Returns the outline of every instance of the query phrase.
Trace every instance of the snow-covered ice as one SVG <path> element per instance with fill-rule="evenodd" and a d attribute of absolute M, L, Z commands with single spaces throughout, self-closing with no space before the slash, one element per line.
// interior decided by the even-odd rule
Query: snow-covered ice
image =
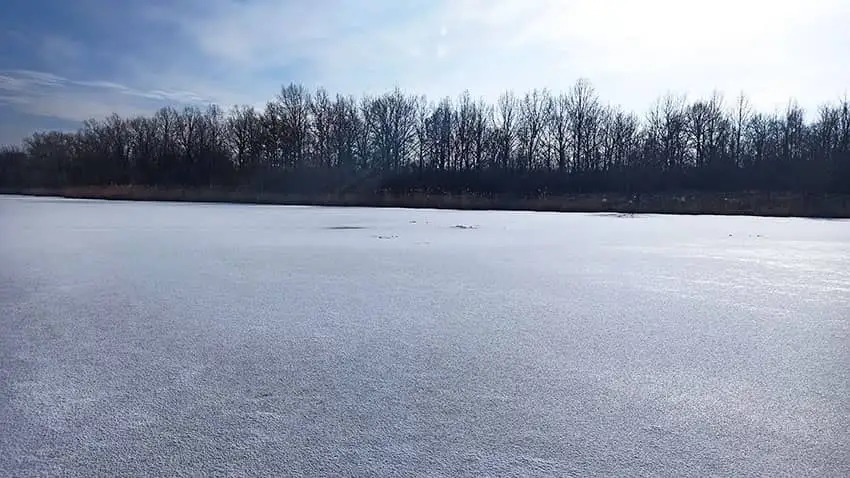
<path fill-rule="evenodd" d="M 697 216 L 643 216 L 80 201 L 0 196 L 0 476 L 297 476 L 430 475 L 598 476 L 849 476 L 850 464 L 850 221 Z"/>

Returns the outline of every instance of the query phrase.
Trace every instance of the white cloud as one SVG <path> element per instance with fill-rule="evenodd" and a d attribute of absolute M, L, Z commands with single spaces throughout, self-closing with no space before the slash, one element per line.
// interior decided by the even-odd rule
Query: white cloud
<path fill-rule="evenodd" d="M 435 96 L 456 94 L 468 87 L 473 93 L 491 96 L 505 89 L 527 90 L 539 86 L 566 90 L 578 77 L 589 77 L 604 98 L 641 112 L 668 90 L 704 97 L 717 88 L 731 97 L 744 89 L 758 107 L 772 109 L 794 96 L 809 108 L 842 94 L 850 81 L 850 66 L 842 49 L 843 25 L 850 24 L 848 3 L 841 0 L 721 0 L 713 1 L 659 0 L 628 1 L 620 0 L 441 0 L 408 15 L 394 2 L 348 2 L 343 0 L 281 2 L 269 0 L 246 2 L 216 0 L 205 13 L 182 18 L 179 25 L 210 59 L 244 71 L 246 76 L 291 66 L 301 77 L 277 79 L 281 83 L 295 80 L 344 92 L 382 91 L 397 85 Z"/>
<path fill-rule="evenodd" d="M 319 2 L 259 0 L 248 2 L 229 0 L 212 0 L 203 11 L 175 19 L 184 32 L 193 38 L 200 50 L 215 59 L 250 70 L 258 70 L 286 66 L 292 62 L 304 59 L 315 61 L 341 58 L 343 53 L 356 53 L 364 36 L 368 36 L 371 48 L 397 47 L 394 26 L 375 24 L 374 18 L 382 13 L 382 7 L 391 4 L 379 2 L 351 2 L 343 0 L 328 0 Z M 381 44 L 381 36 L 387 43 Z"/>

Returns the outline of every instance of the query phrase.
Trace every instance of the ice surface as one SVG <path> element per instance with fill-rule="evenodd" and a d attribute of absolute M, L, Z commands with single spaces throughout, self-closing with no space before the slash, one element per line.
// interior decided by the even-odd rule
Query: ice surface
<path fill-rule="evenodd" d="M 850 221 L 729 217 L 637 216 L 80 201 L 0 196 L 0 476 L 362 475 L 850 476 Z"/>

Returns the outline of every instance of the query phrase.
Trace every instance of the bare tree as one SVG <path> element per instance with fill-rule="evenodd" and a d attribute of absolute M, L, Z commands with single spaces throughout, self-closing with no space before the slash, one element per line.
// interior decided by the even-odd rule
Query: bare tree
<path fill-rule="evenodd" d="M 427 122 L 426 130 L 431 154 L 431 162 L 432 168 L 442 170 L 452 168 L 452 146 L 454 130 L 453 125 L 455 117 L 452 104 L 450 98 L 445 98 L 438 103 Z"/>
<path fill-rule="evenodd" d="M 666 170 L 675 169 L 680 170 L 685 164 L 687 145 L 687 119 L 684 97 L 678 97 L 668 93 L 661 99 L 657 101 L 654 107 L 650 112 L 648 120 L 648 136 L 653 145 L 656 157 L 654 162 Z"/>
<path fill-rule="evenodd" d="M 330 140 L 333 124 L 332 117 L 333 113 L 329 96 L 325 89 L 321 88 L 316 91 L 313 101 L 310 106 L 313 122 L 314 153 L 315 157 L 312 166 L 330 168 L 333 162 Z"/>
<path fill-rule="evenodd" d="M 368 135 L 353 98 L 340 95 L 337 96 L 331 108 L 331 132 L 330 147 L 335 160 L 335 166 L 343 168 L 350 171 L 356 169 L 358 154 L 367 154 L 368 144 Z"/>
<path fill-rule="evenodd" d="M 258 149 L 261 133 L 260 117 L 254 108 L 246 105 L 234 107 L 227 119 L 226 130 L 226 139 L 233 155 L 233 159 L 236 169 L 242 171 L 257 168 L 260 153 Z"/>
<path fill-rule="evenodd" d="M 581 171 L 590 170 L 594 144 L 595 132 L 599 122 L 600 107 L 598 98 L 594 89 L 586 79 L 580 79 L 575 84 L 567 97 L 566 108 L 570 130 L 570 140 L 572 147 L 572 158 L 574 167 Z"/>
<path fill-rule="evenodd" d="M 497 160 L 501 168 L 507 169 L 513 166 L 513 155 L 517 138 L 518 122 L 518 117 L 517 108 L 518 103 L 515 94 L 511 91 L 507 91 L 498 97 L 496 112 L 496 133 L 499 146 Z"/>
<path fill-rule="evenodd" d="M 563 173 L 567 171 L 569 152 L 568 152 L 570 133 L 570 99 L 567 94 L 562 93 L 558 95 L 551 97 L 547 107 L 548 119 L 547 123 L 549 135 L 556 154 L 559 172 Z"/>
<path fill-rule="evenodd" d="M 734 123 L 734 133 L 733 154 L 735 163 L 740 167 L 745 165 L 745 156 L 743 144 L 743 139 L 745 134 L 745 130 L 749 122 L 752 115 L 752 110 L 749 101 L 742 91 L 736 101 L 732 115 Z"/>
<path fill-rule="evenodd" d="M 455 143 L 454 156 L 456 163 L 453 169 L 470 169 L 471 160 L 473 148 L 473 124 L 475 120 L 475 106 L 471 98 L 470 92 L 466 90 L 461 95 L 458 101 L 458 108 L 455 113 L 453 122 L 455 130 L 453 137 Z"/>
<path fill-rule="evenodd" d="M 397 88 L 392 92 L 376 98 L 368 99 L 364 104 L 363 110 L 370 130 L 373 135 L 372 139 L 379 156 L 380 168 L 386 170 L 397 170 L 407 161 L 409 154 L 413 149 L 412 141 L 415 137 L 416 115 L 416 104 L 415 99 L 406 96 Z"/>
<path fill-rule="evenodd" d="M 521 143 L 525 158 L 521 167 L 530 168 L 534 167 L 537 159 L 540 153 L 540 144 L 546 121 L 545 115 L 546 111 L 546 105 L 550 94 L 548 90 L 541 90 L 535 89 L 523 97 L 520 108 L 520 112 L 522 128 Z"/>
<path fill-rule="evenodd" d="M 474 109 L 473 117 L 471 126 L 472 128 L 472 139 L 474 151 L 475 164 L 475 168 L 480 168 L 484 167 L 484 157 L 487 144 L 486 143 L 493 121 L 493 111 L 492 107 L 486 104 L 483 99 L 479 99 Z"/>
<path fill-rule="evenodd" d="M 285 166 L 294 169 L 302 166 L 307 153 L 310 141 L 311 125 L 310 120 L 311 96 L 307 89 L 301 85 L 293 83 L 282 88 L 276 99 L 279 106 L 276 110 L 281 122 L 281 131 L 277 132 L 282 135 L 282 141 Z"/>
<path fill-rule="evenodd" d="M 424 170 L 427 158 L 431 155 L 428 131 L 430 110 L 432 109 L 432 105 L 428 102 L 427 97 L 423 96 L 417 101 L 415 135 L 416 133 L 416 165 L 420 172 Z"/>

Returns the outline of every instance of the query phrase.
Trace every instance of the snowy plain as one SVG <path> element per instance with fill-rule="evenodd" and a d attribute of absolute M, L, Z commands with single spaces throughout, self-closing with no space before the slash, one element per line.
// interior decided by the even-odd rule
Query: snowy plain
<path fill-rule="evenodd" d="M 115 202 L 0 196 L 0 476 L 468 476 L 850 476 L 850 221 L 740 217 L 538 213 Z"/>

